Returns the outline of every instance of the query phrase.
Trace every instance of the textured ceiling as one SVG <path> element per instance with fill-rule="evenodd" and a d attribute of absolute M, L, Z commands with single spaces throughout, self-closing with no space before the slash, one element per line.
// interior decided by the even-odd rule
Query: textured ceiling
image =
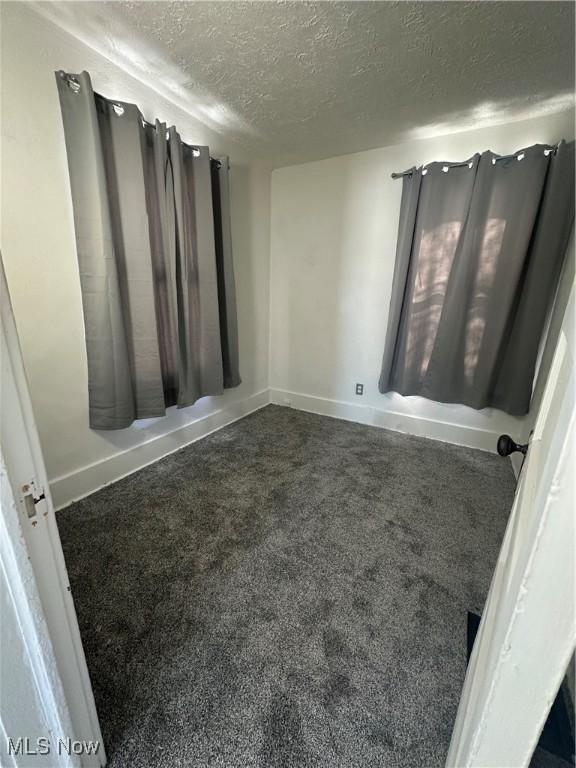
<path fill-rule="evenodd" d="M 566 109 L 572 102 L 574 87 L 574 3 L 564 2 L 92 2 L 51 4 L 51 18 L 159 90 L 234 142 L 250 156 L 281 165 L 347 153 L 422 137 Z"/>

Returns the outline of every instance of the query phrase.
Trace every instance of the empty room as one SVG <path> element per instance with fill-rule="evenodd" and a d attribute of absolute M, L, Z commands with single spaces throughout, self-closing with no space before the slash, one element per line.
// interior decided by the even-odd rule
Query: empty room
<path fill-rule="evenodd" d="M 94 2 L 0 1 L 1 44 L 0 765 L 11 768 L 568 768 L 575 765 L 576 528 L 575 521 L 575 3 L 569 2 L 248 1 Z"/>

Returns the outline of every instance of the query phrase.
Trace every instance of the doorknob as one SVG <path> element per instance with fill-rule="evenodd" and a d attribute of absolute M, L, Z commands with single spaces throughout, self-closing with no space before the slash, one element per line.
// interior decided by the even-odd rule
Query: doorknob
<path fill-rule="evenodd" d="M 497 443 L 497 451 L 500 456 L 508 456 L 515 452 L 519 452 L 525 455 L 528 448 L 528 444 L 518 444 L 508 435 L 504 434 L 499 437 Z"/>

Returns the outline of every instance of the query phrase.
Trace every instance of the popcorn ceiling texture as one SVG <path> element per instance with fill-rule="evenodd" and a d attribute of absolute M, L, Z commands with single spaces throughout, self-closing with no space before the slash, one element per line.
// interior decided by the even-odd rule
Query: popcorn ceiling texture
<path fill-rule="evenodd" d="M 570 108 L 574 86 L 574 5 L 566 2 L 145 2 L 45 3 L 41 12 L 159 88 L 169 89 L 174 99 L 185 102 L 253 157 L 282 165 L 398 143 L 424 135 L 433 135 Z"/>

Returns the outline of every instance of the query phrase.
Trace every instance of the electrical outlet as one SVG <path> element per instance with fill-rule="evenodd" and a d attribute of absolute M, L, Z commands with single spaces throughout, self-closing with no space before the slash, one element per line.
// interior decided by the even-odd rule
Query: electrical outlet
<path fill-rule="evenodd" d="M 360 383 L 357 383 L 355 393 L 356 391 L 356 395 L 363 395 L 364 387 L 364 385 Z"/>

